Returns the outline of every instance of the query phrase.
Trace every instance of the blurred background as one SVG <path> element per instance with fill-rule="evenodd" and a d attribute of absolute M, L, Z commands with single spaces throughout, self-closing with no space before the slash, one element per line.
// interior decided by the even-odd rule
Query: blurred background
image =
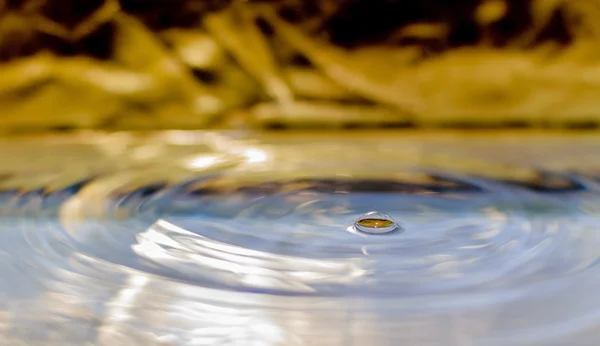
<path fill-rule="evenodd" d="M 600 118 L 600 48 L 600 0 L 291 0 L 1 0 L 0 5 L 0 130 L 7 132 L 85 129 L 179 129 L 232 128 L 495 127 L 594 128 Z"/>

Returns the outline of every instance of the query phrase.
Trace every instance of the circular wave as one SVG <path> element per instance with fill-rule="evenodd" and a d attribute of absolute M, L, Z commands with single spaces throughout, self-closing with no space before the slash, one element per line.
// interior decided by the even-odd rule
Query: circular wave
<path fill-rule="evenodd" d="M 64 180 L 63 173 L 6 176 L 2 195 L 1 274 L 12 279 L 0 284 L 11 300 L 3 299 L 7 311 L 15 311 L 5 340 L 25 340 L 30 346 L 46 342 L 66 344 L 237 344 L 385 344 L 391 341 L 413 345 L 560 345 L 572 331 L 584 332 L 598 323 L 600 298 L 596 298 L 600 241 L 596 212 L 599 208 L 597 181 L 588 176 L 541 172 L 533 179 L 513 180 L 480 176 L 402 164 L 344 161 L 286 159 L 253 153 L 242 157 L 234 155 L 206 156 L 195 160 L 193 168 L 175 163 L 146 166 Z M 356 221 L 369 210 L 387 214 L 402 227 L 402 232 L 371 234 L 351 231 Z M 28 326 L 43 319 L 45 332 L 33 333 Z M 26 180 L 29 186 L 17 188 Z"/>

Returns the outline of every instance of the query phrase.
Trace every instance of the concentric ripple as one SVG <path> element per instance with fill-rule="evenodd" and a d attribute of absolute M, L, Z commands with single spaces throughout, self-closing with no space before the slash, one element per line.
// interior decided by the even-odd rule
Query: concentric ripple
<path fill-rule="evenodd" d="M 23 174 L 3 177 L 4 190 L 1 196 L 0 273 L 7 279 L 0 286 L 7 298 L 1 301 L 0 326 L 6 343 L 80 345 L 86 344 L 225 345 L 229 344 L 308 345 L 386 344 L 391 341 L 414 345 L 560 345 L 574 331 L 583 332 L 597 325 L 600 308 L 598 265 L 600 254 L 598 181 L 589 175 L 537 172 L 532 179 L 515 180 L 401 164 L 375 164 L 365 169 L 359 165 L 310 160 L 298 165 L 257 151 L 243 157 L 232 154 L 196 158 L 193 168 L 172 161 L 68 178 L 62 172 Z M 351 231 L 364 213 L 383 210 L 401 231 L 375 233 Z"/>

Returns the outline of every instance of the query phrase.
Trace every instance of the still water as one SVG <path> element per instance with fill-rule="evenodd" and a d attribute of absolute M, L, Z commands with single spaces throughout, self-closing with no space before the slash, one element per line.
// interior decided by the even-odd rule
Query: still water
<path fill-rule="evenodd" d="M 12 155 L 14 162 L 3 169 L 0 200 L 0 345 L 539 345 L 594 345 L 600 334 L 599 268 L 600 250 L 600 173 L 594 166 L 600 147 L 587 137 L 571 139 L 548 137 L 518 141 L 511 137 L 468 139 L 437 137 L 414 139 L 385 138 L 292 140 L 240 138 L 232 134 L 172 133 L 141 139 L 125 134 L 68 139 L 20 139 L 1 143 L 0 154 Z"/>

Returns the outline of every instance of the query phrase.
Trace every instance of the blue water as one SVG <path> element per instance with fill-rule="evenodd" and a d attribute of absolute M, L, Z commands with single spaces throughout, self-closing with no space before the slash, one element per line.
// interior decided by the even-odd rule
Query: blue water
<path fill-rule="evenodd" d="M 376 176 L 357 168 L 325 165 L 325 169 L 297 169 L 259 162 L 253 166 L 224 166 L 209 170 L 193 170 L 173 164 L 107 170 L 75 179 L 62 179 L 68 175 L 56 171 L 43 180 L 33 172 L 40 186 L 14 178 L 0 196 L 0 345 L 389 345 L 593 345 L 598 336 L 600 298 L 596 293 L 600 285 L 597 265 L 600 257 L 600 188 L 594 175 L 543 171 L 529 179 L 511 180 L 403 165 L 370 166 L 368 170 L 380 172 Z M 353 231 L 354 222 L 367 211 L 384 211 L 403 228 L 401 232 L 374 234 Z"/>

